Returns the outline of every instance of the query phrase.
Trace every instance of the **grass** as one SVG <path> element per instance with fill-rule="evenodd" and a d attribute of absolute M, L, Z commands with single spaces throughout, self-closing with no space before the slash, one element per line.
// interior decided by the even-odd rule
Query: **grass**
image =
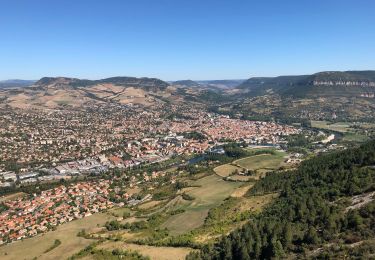
<path fill-rule="evenodd" d="M 234 161 L 233 164 L 237 165 L 243 168 L 250 170 L 258 170 L 262 169 L 269 170 L 274 170 L 279 168 L 283 164 L 285 152 L 277 152 L 274 154 L 262 154 L 248 157 Z"/>
<path fill-rule="evenodd" d="M 375 125 L 370 123 L 363 123 L 357 124 L 360 130 L 357 129 L 352 126 L 348 123 L 344 122 L 339 122 L 331 124 L 330 122 L 324 121 L 311 121 L 311 125 L 316 128 L 334 131 L 338 132 L 343 134 L 343 139 L 341 139 L 345 142 L 364 142 L 366 141 L 370 138 L 364 134 L 363 131 L 375 128 Z"/>
<path fill-rule="evenodd" d="M 199 187 L 188 188 L 185 192 L 189 195 L 194 196 L 195 200 L 187 202 L 177 207 L 182 208 L 186 212 L 172 216 L 161 226 L 167 228 L 173 236 L 174 235 L 182 234 L 199 227 L 203 225 L 209 210 L 210 209 L 220 204 L 226 198 L 232 194 L 232 192 L 242 184 L 234 182 L 227 182 L 217 175 L 211 175 L 190 183 L 193 185 L 201 186 Z"/>
<path fill-rule="evenodd" d="M 133 212 L 129 208 L 125 207 L 121 207 L 119 208 L 115 208 L 108 211 L 108 213 L 114 216 L 115 217 L 123 217 L 125 213 L 126 214 L 130 214 L 130 216 Z"/>
<path fill-rule="evenodd" d="M 61 241 L 58 239 L 57 238 L 54 242 L 54 244 L 43 253 L 47 253 L 51 251 L 60 245 L 61 245 Z"/>
<path fill-rule="evenodd" d="M 369 138 L 369 137 L 365 135 L 358 134 L 352 133 L 345 133 L 343 137 L 343 141 L 352 142 L 364 142 L 370 139 Z"/>
<path fill-rule="evenodd" d="M 158 201 L 151 201 L 144 203 L 139 206 L 137 206 L 141 209 L 147 209 L 145 210 L 153 208 L 159 205 L 160 204 L 165 202 L 165 200 L 162 200 Z"/>
<path fill-rule="evenodd" d="M 315 128 L 330 130 L 342 133 L 346 133 L 346 132 L 350 131 L 350 125 L 347 123 L 343 122 L 339 122 L 331 124 L 330 122 L 324 121 L 311 121 L 311 126 Z"/>
<path fill-rule="evenodd" d="M 194 231 L 194 241 L 198 243 L 203 243 L 212 242 L 216 239 L 243 225 L 249 219 L 252 214 L 257 214 L 278 195 L 276 194 L 269 194 L 262 196 L 243 197 L 244 193 L 236 194 L 239 196 L 233 196 L 225 201 L 215 208 L 211 209 L 208 217 L 205 222 L 204 226 Z M 244 188 L 250 188 L 247 186 L 238 189 L 246 191 Z"/>
<path fill-rule="evenodd" d="M 103 226 L 106 221 L 114 219 L 113 217 L 105 213 L 99 213 L 88 217 L 70 222 L 57 227 L 57 230 L 48 232 L 38 236 L 19 241 L 0 247 L 0 259 L 4 260 L 11 259 L 32 259 L 36 257 L 39 259 L 61 259 L 61 256 L 68 256 L 78 252 L 90 244 L 93 241 L 82 237 L 77 237 L 77 233 L 83 229 L 90 231 L 98 227 L 96 225 Z M 45 252 L 51 248 L 51 241 L 55 241 L 60 239 L 61 243 L 59 246 L 48 252 Z"/>
<path fill-rule="evenodd" d="M 248 191 L 248 190 L 254 186 L 253 182 L 252 184 L 246 185 L 244 185 L 240 187 L 235 190 L 234 191 L 231 195 L 233 197 L 243 197 Z"/>
<path fill-rule="evenodd" d="M 214 169 L 215 173 L 222 177 L 226 177 L 230 175 L 236 170 L 241 170 L 241 168 L 230 164 L 223 164 L 225 165 L 221 165 L 215 168 Z"/>
<path fill-rule="evenodd" d="M 249 151 L 264 151 L 264 154 L 253 155 L 245 158 L 234 161 L 234 162 L 218 166 L 214 170 L 216 174 L 222 177 L 226 177 L 230 176 L 231 180 L 242 181 L 257 180 L 261 176 L 268 171 L 277 169 L 282 165 L 284 160 L 285 152 L 279 151 L 272 148 L 250 148 Z M 241 171 L 243 169 L 258 171 L 257 176 L 253 176 L 231 175 L 236 170 Z M 273 152 L 269 153 L 266 152 Z"/>
<path fill-rule="evenodd" d="M 147 256 L 154 260 L 180 260 L 185 259 L 186 255 L 190 253 L 192 250 L 191 248 L 177 247 L 179 248 L 173 247 L 158 247 L 142 245 L 131 244 L 118 241 L 116 242 L 109 241 L 97 246 L 98 249 L 102 249 L 111 250 L 116 249 L 136 251 L 143 255 L 143 256 Z"/>
<path fill-rule="evenodd" d="M 272 200 L 278 196 L 277 192 L 272 194 L 268 194 L 260 196 L 252 196 L 244 198 L 240 205 L 240 211 L 245 210 L 249 210 L 253 212 L 260 212 L 264 207 L 266 205 L 272 201 Z"/>

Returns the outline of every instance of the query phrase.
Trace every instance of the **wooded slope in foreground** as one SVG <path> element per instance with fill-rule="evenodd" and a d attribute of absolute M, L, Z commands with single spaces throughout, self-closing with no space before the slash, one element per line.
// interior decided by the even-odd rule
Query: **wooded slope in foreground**
<path fill-rule="evenodd" d="M 207 246 L 198 253 L 191 253 L 186 259 L 277 259 L 286 257 L 322 259 L 348 257 L 352 258 L 369 259 L 375 256 L 375 203 L 374 199 L 375 183 L 375 140 L 358 147 L 335 153 L 319 156 L 304 162 L 297 170 L 285 173 L 275 172 L 269 174 L 255 185 L 249 192 L 253 195 L 269 193 L 279 191 L 281 196 L 260 214 L 252 218 L 241 228 L 233 232 L 216 244 Z"/>

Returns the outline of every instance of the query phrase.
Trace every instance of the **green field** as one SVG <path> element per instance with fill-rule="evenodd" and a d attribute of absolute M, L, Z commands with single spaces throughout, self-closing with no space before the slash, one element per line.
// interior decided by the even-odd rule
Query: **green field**
<path fill-rule="evenodd" d="M 186 193 L 194 197 L 196 199 L 186 204 L 178 207 L 185 209 L 185 212 L 171 217 L 161 226 L 168 228 L 172 235 L 182 234 L 203 225 L 205 219 L 210 208 L 218 205 L 226 198 L 232 194 L 234 190 L 239 187 L 242 183 L 231 182 L 227 182 L 217 175 L 211 175 L 190 183 L 193 185 L 200 185 L 200 187 L 187 188 Z"/>
<path fill-rule="evenodd" d="M 327 121 L 311 121 L 311 127 L 327 130 L 335 131 L 343 134 L 343 136 L 342 140 L 348 142 L 364 142 L 370 139 L 367 135 L 366 137 L 365 131 L 372 130 L 375 128 L 375 124 L 369 123 L 357 123 L 356 126 L 349 124 L 351 123 L 341 122 L 333 123 L 333 124 Z"/>
<path fill-rule="evenodd" d="M 99 213 L 88 217 L 70 222 L 57 227 L 57 230 L 48 232 L 38 236 L 19 241 L 0 247 L 0 259 L 5 260 L 10 259 L 14 260 L 25 259 L 32 259 L 36 257 L 39 259 L 61 259 L 61 256 L 66 256 L 66 258 L 72 254 L 76 253 L 90 244 L 93 241 L 91 240 L 76 236 L 80 230 L 85 229 L 89 231 L 95 229 L 99 225 L 100 227 L 104 225 L 106 221 L 113 219 L 114 218 L 105 213 Z M 46 253 L 45 253 L 53 244 L 56 239 L 61 240 L 61 245 Z"/>
<path fill-rule="evenodd" d="M 264 154 L 256 155 L 237 160 L 233 162 L 234 165 L 238 165 L 240 167 L 250 170 L 274 170 L 279 168 L 279 167 L 283 165 L 284 157 L 286 155 L 284 152 L 278 151 L 274 153 L 276 154 Z"/>
<path fill-rule="evenodd" d="M 350 131 L 350 124 L 348 123 L 343 122 L 339 122 L 331 124 L 330 122 L 326 121 L 311 121 L 311 126 L 315 128 L 317 128 L 334 131 L 342 133 L 346 133 L 346 132 Z"/>
<path fill-rule="evenodd" d="M 369 138 L 369 137 L 365 135 L 358 134 L 352 133 L 345 133 L 343 137 L 343 141 L 354 142 L 364 142 L 370 139 Z"/>

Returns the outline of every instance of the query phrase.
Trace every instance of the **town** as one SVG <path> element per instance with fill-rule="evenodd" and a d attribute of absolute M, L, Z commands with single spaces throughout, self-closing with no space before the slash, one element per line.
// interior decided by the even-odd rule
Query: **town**
<path fill-rule="evenodd" d="M 116 169 L 125 171 L 125 177 L 127 169 L 135 169 L 169 160 L 181 156 L 189 157 L 210 152 L 220 153 L 220 149 L 213 149 L 226 142 L 243 142 L 249 145 L 267 144 L 272 145 L 283 143 L 288 135 L 297 134 L 302 130 L 295 127 L 268 122 L 251 121 L 235 119 L 220 115 L 190 109 L 181 114 L 162 120 L 163 115 L 154 110 L 141 112 L 137 107 L 112 106 L 105 108 L 107 113 L 99 108 L 88 113 L 80 111 L 53 111 L 42 113 L 38 111 L 0 110 L 4 122 L 0 127 L 1 160 L 0 177 L 2 189 L 50 183 L 67 183 L 47 190 L 3 202 L 0 215 L 1 237 L 0 243 L 6 243 L 34 236 L 52 229 L 58 225 L 118 206 L 135 205 L 152 197 L 148 194 L 142 195 L 125 191 L 135 186 L 163 177 L 172 184 L 177 176 L 155 171 L 128 176 L 128 182 L 122 187 L 116 186 L 115 179 L 106 180 L 102 177 Z M 84 181 L 83 176 L 100 177 Z"/>
<path fill-rule="evenodd" d="M 199 111 L 191 110 L 184 115 L 184 119 L 176 118 L 161 120 L 161 114 L 155 111 L 141 112 L 137 109 L 114 106 L 105 113 L 100 109 L 96 112 L 87 113 L 68 110 L 46 113 L 11 110 L 0 110 L 4 122 L 0 127 L 0 173 L 1 187 L 10 187 L 15 184 L 24 184 L 63 179 L 67 179 L 82 174 L 98 174 L 104 172 L 110 168 L 130 168 L 145 164 L 159 162 L 167 160 L 174 156 L 185 154 L 203 153 L 220 142 L 231 141 L 243 141 L 249 144 L 274 144 L 284 141 L 286 136 L 299 133 L 299 129 L 286 125 L 282 125 L 271 122 L 261 122 L 241 120 Z"/>

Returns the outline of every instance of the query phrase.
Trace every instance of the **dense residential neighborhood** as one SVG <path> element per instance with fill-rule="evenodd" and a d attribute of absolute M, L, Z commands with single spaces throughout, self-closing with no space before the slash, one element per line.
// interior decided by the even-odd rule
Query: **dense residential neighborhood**
<path fill-rule="evenodd" d="M 109 199 L 109 181 L 101 181 L 99 182 L 83 182 L 66 187 L 62 186 L 49 190 L 43 191 L 39 194 L 33 194 L 32 196 L 4 202 L 4 205 L 10 209 L 0 213 L 0 234 L 1 232 L 0 244 L 7 242 L 18 240 L 45 232 L 58 225 L 77 219 L 89 216 L 93 214 L 113 207 L 115 205 Z"/>

